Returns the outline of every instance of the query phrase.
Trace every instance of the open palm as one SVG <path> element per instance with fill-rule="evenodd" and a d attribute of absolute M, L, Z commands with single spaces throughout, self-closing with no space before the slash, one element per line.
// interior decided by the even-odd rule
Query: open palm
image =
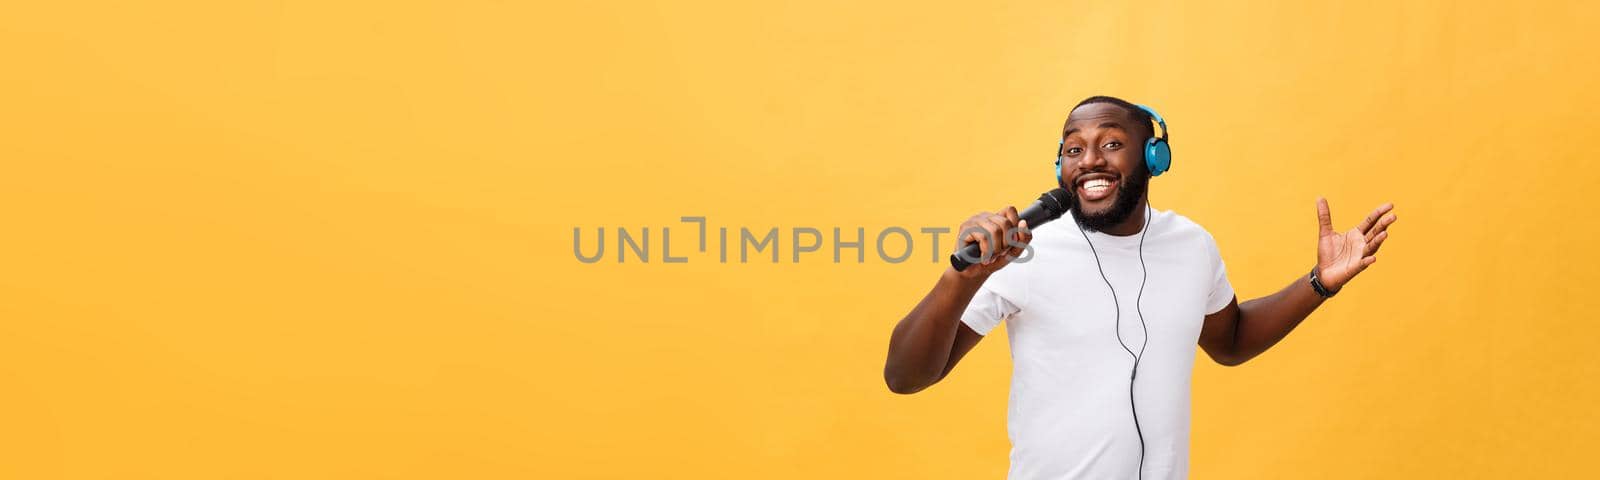
<path fill-rule="evenodd" d="M 1398 218 L 1391 212 L 1393 205 L 1387 203 L 1378 207 L 1355 228 L 1343 233 L 1337 232 L 1333 229 L 1328 205 L 1325 199 L 1319 198 L 1317 203 L 1320 228 L 1318 244 L 1318 258 L 1319 280 L 1328 289 L 1336 291 L 1376 261 L 1375 255 L 1388 236 L 1387 230 Z"/>

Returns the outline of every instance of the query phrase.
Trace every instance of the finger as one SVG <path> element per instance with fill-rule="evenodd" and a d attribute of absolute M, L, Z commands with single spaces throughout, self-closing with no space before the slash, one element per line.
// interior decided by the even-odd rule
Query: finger
<path fill-rule="evenodd" d="M 971 221 L 969 237 L 970 243 L 976 243 L 979 247 L 979 253 L 978 258 L 973 261 L 981 264 L 991 250 L 991 238 L 984 218 L 977 217 Z"/>
<path fill-rule="evenodd" d="M 1394 208 L 1392 203 L 1385 203 L 1376 209 L 1364 219 L 1357 227 L 1360 232 L 1367 233 L 1385 213 L 1387 213 Z"/>
<path fill-rule="evenodd" d="M 1352 279 L 1353 278 L 1366 270 L 1370 266 L 1376 262 L 1376 257 L 1372 256 L 1368 256 L 1359 259 L 1350 274 Z M 1348 278 L 1345 282 L 1349 282 Z"/>
<path fill-rule="evenodd" d="M 977 243 L 980 239 L 982 227 L 978 223 L 977 216 L 960 225 L 961 238 L 960 240 L 962 244 L 970 243 Z"/>
<path fill-rule="evenodd" d="M 1333 233 L 1331 222 L 1331 216 L 1327 202 L 1324 198 L 1319 198 L 1317 202 L 1318 218 L 1320 229 L 1320 236 L 1325 236 Z"/>
<path fill-rule="evenodd" d="M 1004 260 L 1010 251 L 1010 240 L 1012 235 L 1014 235 L 1014 228 L 1009 220 L 1001 215 L 997 215 L 991 218 L 991 227 L 990 231 L 993 243 L 991 257 L 988 263 L 992 264 Z"/>
<path fill-rule="evenodd" d="M 977 230 L 982 229 L 978 221 L 985 216 L 986 212 L 979 212 L 968 219 L 959 226 L 960 230 L 959 233 L 960 237 L 959 240 L 962 244 L 971 243 L 976 243 L 980 240 L 977 237 Z"/>
<path fill-rule="evenodd" d="M 990 263 L 995 263 L 1004 260 L 1012 254 L 1012 244 L 1016 235 L 1016 224 L 1002 214 L 992 217 L 993 223 L 997 230 L 991 230 L 995 240 L 993 257 Z"/>
<path fill-rule="evenodd" d="M 1397 216 L 1393 213 L 1389 213 L 1376 222 L 1376 225 L 1371 230 L 1367 231 L 1366 236 L 1369 242 L 1379 234 L 1385 232 L 1390 225 L 1397 221 Z"/>
<path fill-rule="evenodd" d="M 1376 237 L 1369 241 L 1367 243 L 1364 256 L 1371 256 L 1375 255 L 1383 243 L 1388 237 L 1387 232 L 1380 232 Z"/>
<path fill-rule="evenodd" d="M 980 220 L 978 225 L 986 231 L 985 240 L 982 246 L 982 258 L 984 264 L 992 263 L 999 253 L 1003 251 L 1004 247 L 1004 229 L 1000 223 L 1004 217 L 990 216 Z"/>
<path fill-rule="evenodd" d="M 998 238 L 1003 239 L 1004 244 L 997 246 L 1000 252 L 1009 254 L 1012 249 L 1011 245 L 1018 237 L 1018 227 L 1021 221 L 1016 210 L 1012 207 L 1008 207 L 1000 211 L 1002 231 L 1003 236 Z"/>
<path fill-rule="evenodd" d="M 988 239 L 984 228 L 981 223 L 981 215 L 975 216 L 962 225 L 961 232 L 963 236 L 962 243 L 963 247 L 967 244 L 976 244 L 980 247 L 979 257 L 973 260 L 973 264 L 982 261 L 982 254 L 987 248 Z"/>
<path fill-rule="evenodd" d="M 1009 206 L 1005 208 L 997 211 L 996 221 L 1001 228 L 1000 236 L 995 238 L 1001 239 L 996 246 L 997 252 L 997 256 L 1004 256 L 1013 255 L 1012 243 L 1017 239 L 1017 227 L 1020 221 L 1020 218 L 1015 208 Z"/>
<path fill-rule="evenodd" d="M 1008 206 L 999 213 L 1007 219 L 1009 224 L 1008 227 L 1015 227 L 1021 220 L 1016 209 L 1014 207 Z"/>
<path fill-rule="evenodd" d="M 1032 235 L 1028 228 L 1025 220 L 1020 220 L 1014 230 L 1012 246 L 1008 251 L 1008 255 L 1015 257 L 1021 255 L 1024 250 L 1024 246 L 1031 241 Z"/>
<path fill-rule="evenodd" d="M 968 232 L 966 239 L 966 243 L 971 244 L 977 244 L 979 247 L 979 252 L 976 258 L 971 259 L 971 263 L 982 263 L 984 252 L 988 251 L 988 240 L 981 227 L 974 225 Z"/>

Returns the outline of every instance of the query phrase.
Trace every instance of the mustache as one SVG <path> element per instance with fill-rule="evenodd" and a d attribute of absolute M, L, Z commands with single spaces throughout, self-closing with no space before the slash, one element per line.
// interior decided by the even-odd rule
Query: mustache
<path fill-rule="evenodd" d="M 1114 179 L 1120 179 L 1124 177 L 1121 173 L 1114 170 L 1104 169 L 1098 169 L 1096 170 L 1077 170 L 1072 177 L 1072 183 L 1077 183 L 1086 176 L 1093 175 L 1100 175 L 1112 177 Z"/>

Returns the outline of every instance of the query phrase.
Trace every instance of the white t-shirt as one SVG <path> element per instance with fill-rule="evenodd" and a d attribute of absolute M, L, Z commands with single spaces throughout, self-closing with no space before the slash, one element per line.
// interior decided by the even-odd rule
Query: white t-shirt
<path fill-rule="evenodd" d="M 1153 211 L 1143 239 L 1143 261 L 1147 274 L 1141 297 L 1140 234 L 1118 237 L 1092 231 L 1087 234 L 1115 291 L 1116 302 L 1096 266 L 1095 258 L 1074 220 L 1065 217 L 1034 230 L 1034 256 L 1026 263 L 1013 263 L 992 275 L 976 294 L 960 320 L 984 336 L 1002 321 L 1007 321 L 1013 367 L 1008 410 L 1008 432 L 1012 445 L 1008 479 L 1131 479 L 1139 477 L 1140 442 L 1130 405 L 1130 379 L 1134 357 L 1117 341 L 1118 307 L 1122 340 L 1135 354 L 1144 346 L 1132 392 L 1145 445 L 1143 479 L 1175 479 L 1187 477 L 1191 375 L 1204 316 L 1226 307 L 1234 295 L 1213 237 L 1199 225 L 1171 211 Z M 1140 310 L 1148 330 L 1148 345 L 1140 319 Z"/>

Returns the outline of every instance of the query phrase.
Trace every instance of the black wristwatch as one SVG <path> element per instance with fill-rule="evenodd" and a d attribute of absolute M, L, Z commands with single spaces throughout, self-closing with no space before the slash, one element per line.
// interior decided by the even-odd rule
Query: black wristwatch
<path fill-rule="evenodd" d="M 1320 281 L 1318 268 L 1314 267 L 1309 275 L 1309 281 L 1311 286 L 1317 294 L 1326 299 L 1334 296 L 1338 291 L 1331 291 L 1324 286 Z"/>

